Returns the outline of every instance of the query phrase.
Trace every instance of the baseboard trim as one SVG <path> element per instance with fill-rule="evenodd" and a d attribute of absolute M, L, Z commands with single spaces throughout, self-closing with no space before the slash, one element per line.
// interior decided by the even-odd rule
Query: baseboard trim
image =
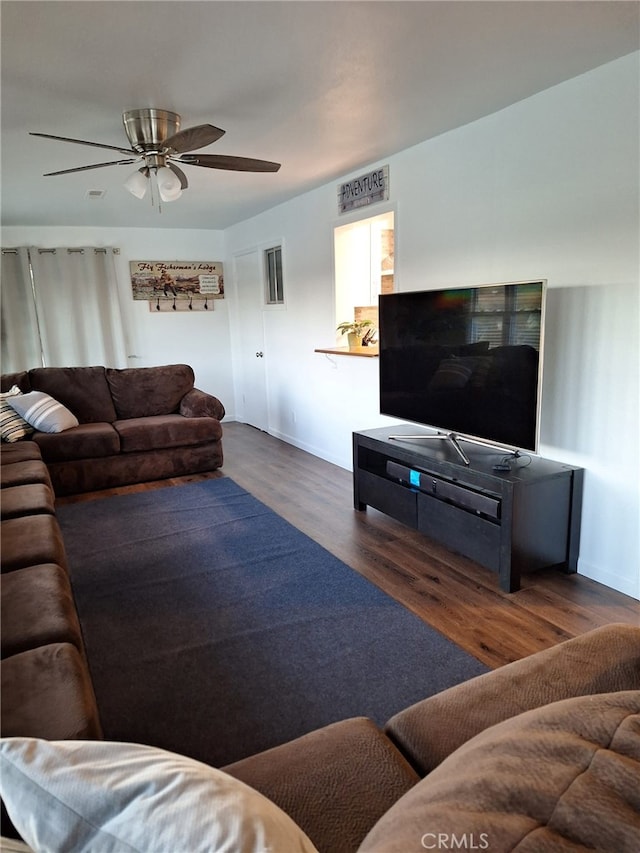
<path fill-rule="evenodd" d="M 631 578 L 628 580 L 624 578 L 606 571 L 596 566 L 587 563 L 583 560 L 579 559 L 578 564 L 578 573 L 611 589 L 616 590 L 637 600 L 640 600 L 640 578 L 634 582 Z"/>

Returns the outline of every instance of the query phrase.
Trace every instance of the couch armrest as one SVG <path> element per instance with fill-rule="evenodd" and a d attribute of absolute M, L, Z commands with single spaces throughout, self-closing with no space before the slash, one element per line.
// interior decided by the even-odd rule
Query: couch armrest
<path fill-rule="evenodd" d="M 216 397 L 200 390 L 196 388 L 192 388 L 182 399 L 179 409 L 179 413 L 185 417 L 211 417 L 221 421 L 225 414 L 225 409 L 221 401 Z"/>
<path fill-rule="evenodd" d="M 334 853 L 354 853 L 367 833 L 386 811 L 420 779 L 413 769 L 383 733 L 369 719 L 358 717 L 331 724 L 289 742 L 221 768 L 226 772 L 257 790 L 277 804 L 300 826 L 319 850 Z"/>
<path fill-rule="evenodd" d="M 612 624 L 597 629 L 443 691 L 398 713 L 388 721 L 385 731 L 422 776 L 426 775 L 467 740 L 491 726 L 526 711 L 560 700 L 578 696 L 640 689 L 640 627 L 624 624 Z"/>

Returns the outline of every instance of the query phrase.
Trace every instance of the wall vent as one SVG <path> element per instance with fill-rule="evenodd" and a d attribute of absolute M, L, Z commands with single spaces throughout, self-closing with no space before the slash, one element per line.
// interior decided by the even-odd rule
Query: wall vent
<path fill-rule="evenodd" d="M 95 200 L 104 198 L 106 194 L 105 190 L 94 189 L 92 190 L 88 190 L 86 196 L 89 199 L 93 199 Z"/>

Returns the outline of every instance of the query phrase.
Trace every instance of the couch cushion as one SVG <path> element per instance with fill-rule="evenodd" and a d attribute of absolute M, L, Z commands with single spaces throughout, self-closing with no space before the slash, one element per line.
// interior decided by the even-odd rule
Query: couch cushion
<path fill-rule="evenodd" d="M 307 837 L 284 812 L 260 794 L 225 773 L 189 758 L 147 745 L 109 742 L 50 742 L 28 738 L 5 739 L 0 743 L 1 791 L 10 817 L 23 838 L 36 850 L 81 851 L 148 851 L 152 853 L 268 853 L 317 853 Z"/>
<path fill-rule="evenodd" d="M 20 390 L 24 393 L 33 390 L 30 384 L 29 373 L 26 371 L 22 371 L 12 373 L 2 374 L 0 380 L 0 391 L 4 393 L 10 390 L 12 386 L 17 385 Z"/>
<path fill-rule="evenodd" d="M 122 453 L 162 449 L 203 444 L 221 439 L 222 429 L 219 421 L 211 418 L 186 418 L 178 414 L 171 414 L 124 420 L 118 420 L 113 424 L 120 437 Z"/>
<path fill-rule="evenodd" d="M 11 464 L 18 462 L 37 460 L 41 460 L 41 456 L 38 446 L 32 441 L 25 441 L 25 442 L 5 444 L 0 445 L 0 464 Z"/>
<path fill-rule="evenodd" d="M 0 507 L 2 520 L 31 515 L 38 515 L 44 513 L 55 514 L 54 494 L 50 487 L 42 483 L 34 483 L 14 486 L 2 489 Z"/>
<path fill-rule="evenodd" d="M 0 587 L 1 627 L 1 649 L 3 658 L 31 649 L 52 643 L 67 642 L 83 650 L 81 632 L 69 579 L 63 568 L 54 564 L 44 564 L 21 569 L 5 574 Z"/>
<path fill-rule="evenodd" d="M 111 423 L 85 423 L 65 432 L 54 434 L 35 433 L 34 440 L 41 452 L 43 460 L 47 463 L 80 459 L 91 459 L 116 455 L 120 452 L 120 438 Z"/>
<path fill-rule="evenodd" d="M 194 385 L 194 374 L 191 366 L 176 364 L 149 368 L 107 369 L 106 374 L 118 419 L 126 419 L 174 413 L 178 411 L 180 402 L 184 396 Z"/>
<path fill-rule="evenodd" d="M 640 689 L 640 626 L 613 622 L 464 682 L 423 700 L 399 712 L 388 721 L 385 730 L 421 775 L 425 775 L 461 745 L 490 726 L 529 710 L 575 696 Z"/>
<path fill-rule="evenodd" d="M 97 366 L 95 367 L 64 367 L 37 368 L 30 371 L 29 378 L 33 389 L 46 392 L 71 410 L 81 423 L 108 422 L 115 420 L 116 415 L 106 377 L 105 367 Z"/>
<path fill-rule="evenodd" d="M 0 521 L 0 532 L 2 543 L 2 549 L 0 557 L 1 571 L 5 572 L 29 566 L 45 563 L 57 563 L 66 569 L 67 563 L 61 532 L 56 518 L 51 515 L 34 515 Z"/>
<path fill-rule="evenodd" d="M 0 483 L 3 488 L 15 486 L 28 483 L 43 483 L 52 488 L 49 472 L 46 465 L 40 457 L 40 453 L 38 451 L 38 458 L 24 461 L 9 462 L 0 466 Z"/>
<path fill-rule="evenodd" d="M 71 739 L 100 738 L 102 734 L 94 692 L 85 660 L 73 645 L 66 643 L 55 643 L 29 650 L 4 659 L 1 666 L 1 730 L 4 737 L 25 736 L 49 739 Z"/>
<path fill-rule="evenodd" d="M 637 853 L 640 841 L 640 690 L 571 698 L 530 711 L 492 727 L 467 742 L 396 803 L 371 831 L 359 849 L 364 853 L 406 853 L 411 850 L 438 849 L 434 841 L 447 838 L 450 850 L 455 838 L 475 839 L 476 849 L 528 852 L 594 850 L 604 853 Z"/>

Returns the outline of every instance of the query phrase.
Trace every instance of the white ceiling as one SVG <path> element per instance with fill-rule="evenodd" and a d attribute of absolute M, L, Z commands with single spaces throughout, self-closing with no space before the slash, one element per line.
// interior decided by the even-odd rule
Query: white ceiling
<path fill-rule="evenodd" d="M 483 116 L 639 48 L 638 2 L 470 0 L 373 2 L 292 0 L 288 2 L 111 0 L 104 2 L 1 2 L 2 225 L 76 225 L 222 229 L 304 192 L 380 161 L 391 154 Z M 178 201 L 163 205 L 161 217 L 146 199 L 135 199 L 121 186 L 133 167 L 118 166 L 47 178 L 41 173 L 120 158 L 115 152 L 31 137 L 29 130 L 127 147 L 121 117 L 123 110 L 151 106 L 180 112 L 183 127 L 209 122 L 226 130 L 225 137 L 202 151 L 281 161 L 282 169 L 276 174 L 235 173 L 185 166 L 191 186 Z M 106 190 L 102 200 L 87 199 L 88 190 Z"/>

